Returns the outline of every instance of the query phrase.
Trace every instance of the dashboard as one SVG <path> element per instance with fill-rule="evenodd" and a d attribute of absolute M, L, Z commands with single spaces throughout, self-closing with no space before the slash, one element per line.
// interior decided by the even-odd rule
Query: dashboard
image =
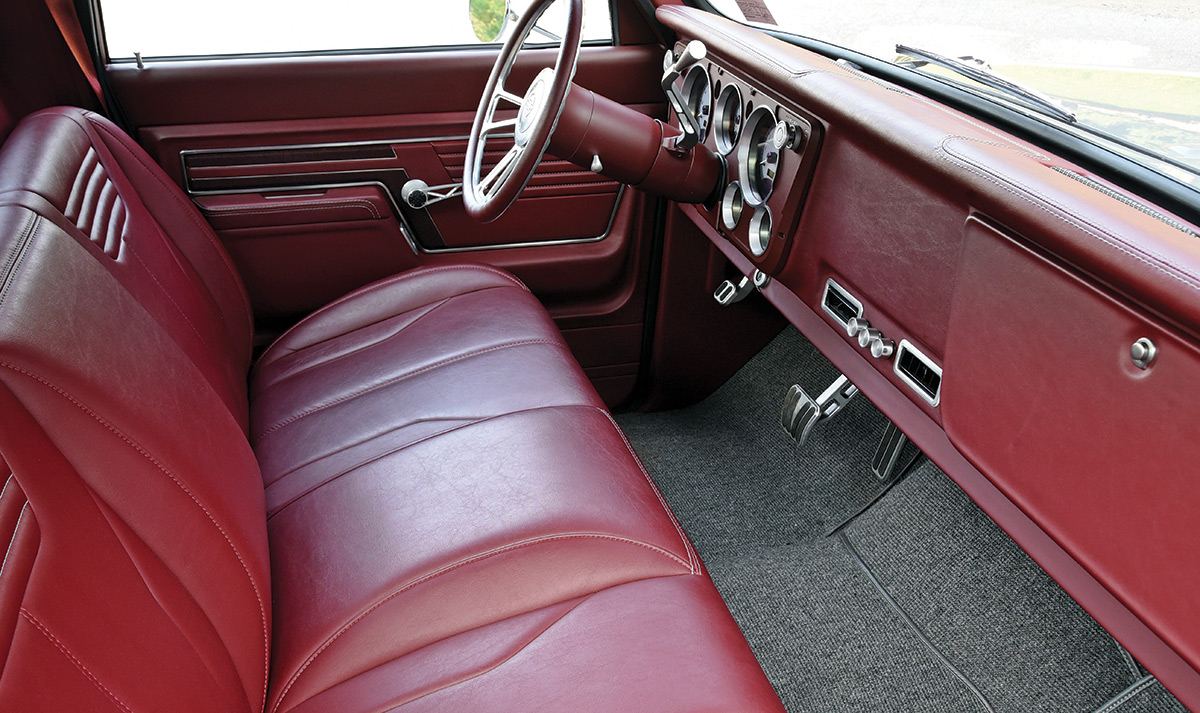
<path fill-rule="evenodd" d="M 712 54 L 687 71 L 679 86 L 709 148 L 723 160 L 724 177 L 709 202 L 679 208 L 719 253 L 969 496 L 1186 705 L 1200 707 L 1200 553 L 1195 546 L 1200 497 L 1193 474 L 1200 457 L 1200 423 L 1193 417 L 1200 393 L 1200 230 L 1087 169 L 921 95 L 711 14 L 680 7 L 662 7 L 656 15 L 685 42 L 702 40 Z"/>

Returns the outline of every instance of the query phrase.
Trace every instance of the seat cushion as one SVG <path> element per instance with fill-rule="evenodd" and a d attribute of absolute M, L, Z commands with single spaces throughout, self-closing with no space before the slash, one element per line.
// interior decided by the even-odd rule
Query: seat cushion
<path fill-rule="evenodd" d="M 296 713 L 330 713 L 352 711 L 469 711 L 481 713 L 542 712 L 617 712 L 692 713 L 706 711 L 783 713 L 782 707 L 719 596 L 705 576 L 682 576 L 652 579 L 614 587 L 459 634 L 353 677 L 316 695 L 292 710 Z"/>
<path fill-rule="evenodd" d="M 515 277 L 485 265 L 420 268 L 364 288 L 318 311 L 285 334 L 259 359 L 251 386 L 251 435 L 264 477 L 269 512 L 273 512 L 339 474 L 422 439 L 500 415 L 549 406 L 604 407 L 544 309 Z"/>

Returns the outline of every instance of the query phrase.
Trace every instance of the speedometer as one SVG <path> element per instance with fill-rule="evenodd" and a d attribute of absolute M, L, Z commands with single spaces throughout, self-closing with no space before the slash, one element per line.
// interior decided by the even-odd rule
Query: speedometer
<path fill-rule="evenodd" d="M 759 107 L 753 111 L 747 119 L 738 155 L 743 189 L 747 203 L 754 206 L 762 204 L 770 197 L 779 168 L 780 152 L 774 145 L 773 136 L 777 123 L 773 112 L 765 107 Z"/>
<path fill-rule="evenodd" d="M 682 89 L 687 108 L 696 122 L 699 132 L 698 141 L 702 143 L 706 140 L 711 122 L 712 114 L 712 91 L 708 73 L 702 66 L 696 65 L 691 68 L 685 77 Z"/>

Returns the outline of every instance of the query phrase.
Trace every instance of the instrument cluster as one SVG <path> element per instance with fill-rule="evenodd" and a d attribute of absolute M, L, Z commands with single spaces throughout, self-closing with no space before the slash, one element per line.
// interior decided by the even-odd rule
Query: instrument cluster
<path fill-rule="evenodd" d="M 692 66 L 681 78 L 679 88 L 699 131 L 699 140 L 724 159 L 725 173 L 719 199 L 714 204 L 698 206 L 710 219 L 714 228 L 734 242 L 763 270 L 770 273 L 780 267 L 786 255 L 786 246 L 796 227 L 823 131 L 818 120 L 777 100 L 750 81 L 741 78 L 712 61 L 703 61 Z"/>

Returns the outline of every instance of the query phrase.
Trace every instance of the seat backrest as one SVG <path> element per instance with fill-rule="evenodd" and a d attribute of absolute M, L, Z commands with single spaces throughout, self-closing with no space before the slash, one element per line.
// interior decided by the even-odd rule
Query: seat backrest
<path fill-rule="evenodd" d="M 265 701 L 270 642 L 269 568 L 261 478 L 246 436 L 246 377 L 250 355 L 250 320 L 245 294 L 228 258 L 183 194 L 114 125 L 78 109 L 51 109 L 25 118 L 0 151 L 0 479 L 5 478 L 0 504 L 0 667 L 0 710 L 259 711 Z"/>

